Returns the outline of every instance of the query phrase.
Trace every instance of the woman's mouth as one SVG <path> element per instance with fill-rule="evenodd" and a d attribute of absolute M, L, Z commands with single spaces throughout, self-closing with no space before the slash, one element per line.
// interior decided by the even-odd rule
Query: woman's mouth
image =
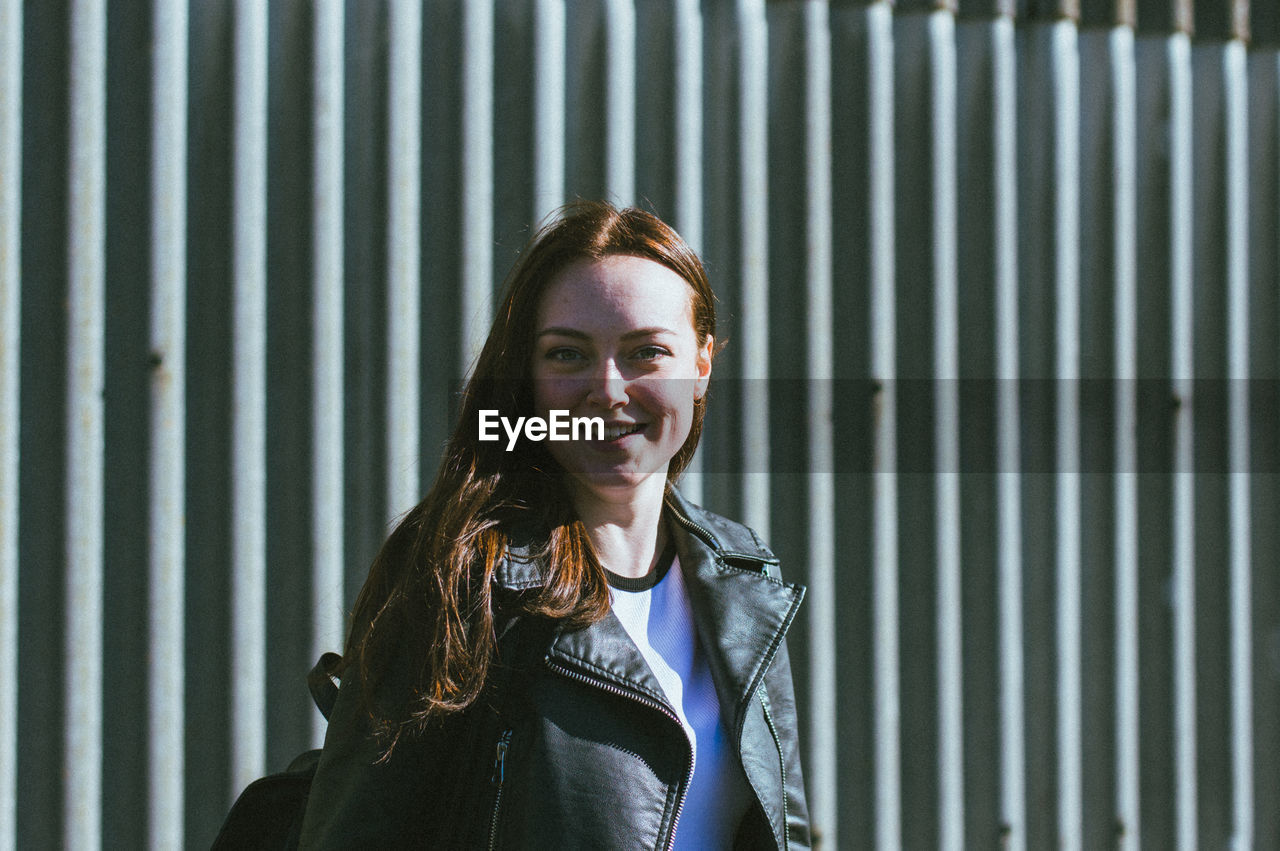
<path fill-rule="evenodd" d="M 604 425 L 603 436 L 605 442 L 613 442 L 621 439 L 629 435 L 639 433 L 645 428 L 645 424 L 629 424 L 625 425 Z"/>

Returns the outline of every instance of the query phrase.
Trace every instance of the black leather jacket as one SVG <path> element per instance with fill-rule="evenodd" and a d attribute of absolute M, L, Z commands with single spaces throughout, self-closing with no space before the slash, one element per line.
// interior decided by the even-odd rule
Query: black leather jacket
<path fill-rule="evenodd" d="M 530 624 L 509 623 L 500 645 L 532 661 L 524 673 L 490 677 L 495 684 L 480 701 L 421 740 L 400 743 L 389 760 L 382 762 L 352 687 L 341 688 L 304 818 L 301 848 L 406 847 L 454 848 L 663 849 L 671 847 L 691 775 L 692 749 L 660 686 L 618 620 L 611 614 L 594 625 L 577 631 L 537 630 Z M 779 580 L 777 559 L 750 529 L 695 507 L 673 492 L 669 507 L 698 634 L 707 655 L 725 719 L 755 799 L 735 838 L 735 848 L 809 848 L 810 835 L 797 740 L 797 717 L 785 639 L 805 589 Z M 496 591 L 515 592 L 541 584 L 540 567 L 514 550 L 495 572 Z"/>

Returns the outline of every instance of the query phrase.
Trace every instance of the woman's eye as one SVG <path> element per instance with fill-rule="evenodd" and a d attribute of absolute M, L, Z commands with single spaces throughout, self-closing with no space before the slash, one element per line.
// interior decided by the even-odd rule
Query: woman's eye
<path fill-rule="evenodd" d="M 549 350 L 544 357 L 548 360 L 556 362 L 570 362 L 576 360 L 581 356 L 579 352 L 571 348 L 560 347 Z"/>
<path fill-rule="evenodd" d="M 653 360 L 665 356 L 669 354 L 668 350 L 662 347 L 654 345 L 641 347 L 634 355 L 641 360 Z"/>

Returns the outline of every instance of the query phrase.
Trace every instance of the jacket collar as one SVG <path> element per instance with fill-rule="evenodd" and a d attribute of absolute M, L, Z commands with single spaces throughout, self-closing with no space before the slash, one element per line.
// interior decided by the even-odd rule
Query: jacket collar
<path fill-rule="evenodd" d="M 748 528 L 692 505 L 673 488 L 667 502 L 681 567 L 689 594 L 697 632 L 721 701 L 722 718 L 733 719 L 735 738 L 741 732 L 745 709 L 773 659 L 794 618 L 804 594 L 802 586 L 784 583 L 778 577 L 778 559 Z M 571 667 L 588 676 L 636 691 L 667 704 L 660 687 L 620 622 L 612 614 L 584 629 L 558 634 L 548 652 L 548 660 Z M 503 588 L 517 591 L 542 585 L 543 566 L 530 555 L 531 547 L 517 538 L 511 542 L 507 556 L 496 565 L 494 581 Z"/>
<path fill-rule="evenodd" d="M 668 493 L 667 506 L 675 520 L 678 551 L 682 558 L 695 557 L 694 549 L 711 551 L 714 557 L 747 570 L 777 576 L 778 559 L 758 538 L 751 529 L 705 510 L 688 501 L 673 486 Z M 541 586 L 546 568 L 534 555 L 536 540 L 529 530 L 517 530 L 513 534 L 506 553 L 495 566 L 494 582 L 506 590 L 518 591 Z"/>
<path fill-rule="evenodd" d="M 544 566 L 533 554 L 535 546 L 530 538 L 513 533 L 506 552 L 495 565 L 493 580 L 496 585 L 509 591 L 519 591 L 538 587 L 543 584 Z"/>

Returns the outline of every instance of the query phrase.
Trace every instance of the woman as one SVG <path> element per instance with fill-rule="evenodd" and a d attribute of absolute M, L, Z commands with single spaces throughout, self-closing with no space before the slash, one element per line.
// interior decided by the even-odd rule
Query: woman
<path fill-rule="evenodd" d="M 303 823 L 302 847 L 796 848 L 809 846 L 792 685 L 784 638 L 804 591 L 777 578 L 777 560 L 749 529 L 688 504 L 671 485 L 698 446 L 715 343 L 714 298 L 699 260 L 675 232 L 649 213 L 595 202 L 570 205 L 526 247 L 462 399 L 460 418 L 433 488 L 389 535 L 356 602 L 341 687 Z M 553 410 L 600 421 L 589 439 L 481 439 L 481 418 L 551 417 Z"/>

